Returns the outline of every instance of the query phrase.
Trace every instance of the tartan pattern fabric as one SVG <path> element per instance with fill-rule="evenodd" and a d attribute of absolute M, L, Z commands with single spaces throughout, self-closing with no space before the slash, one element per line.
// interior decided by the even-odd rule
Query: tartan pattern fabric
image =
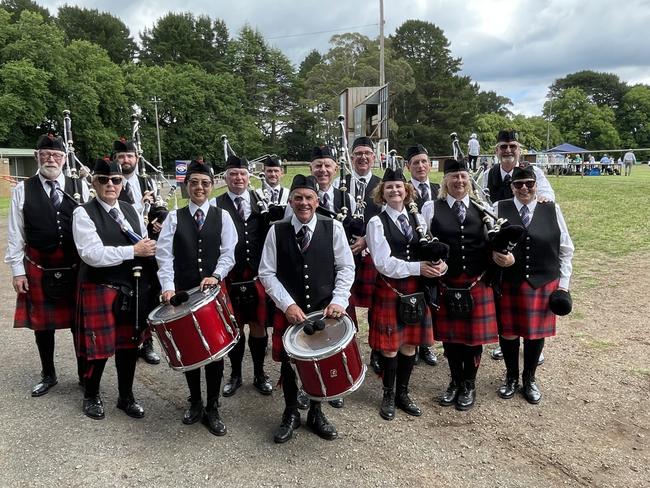
<path fill-rule="evenodd" d="M 471 291 L 473 302 L 473 307 L 471 320 L 448 318 L 443 295 L 445 287 L 439 285 L 439 306 L 434 321 L 434 335 L 436 341 L 459 343 L 469 345 L 477 345 L 498 342 L 498 333 L 494 295 L 492 288 L 487 286 L 482 279 Z M 455 278 L 443 277 L 444 283 L 448 286 L 454 288 L 468 287 L 477 277 L 463 274 Z"/>
<path fill-rule="evenodd" d="M 518 285 L 513 285 L 509 282 L 502 283 L 502 295 L 497 298 L 497 315 L 500 335 L 516 335 L 528 339 L 538 339 L 556 335 L 556 317 L 549 309 L 549 296 L 558 288 L 559 278 L 535 289 L 525 280 Z"/>
<path fill-rule="evenodd" d="M 104 359 L 113 355 L 117 349 L 132 349 L 138 347 L 140 340 L 133 340 L 134 327 L 133 323 L 116 323 L 115 317 L 113 313 L 113 304 L 118 294 L 117 290 L 109 287 L 90 283 L 81 283 L 78 292 L 76 343 L 78 348 L 77 355 L 89 360 Z"/>
<path fill-rule="evenodd" d="M 276 362 L 288 361 L 289 359 L 283 345 L 282 339 L 284 332 L 288 329 L 289 325 L 285 315 L 277 308 L 275 308 L 271 323 L 273 328 L 272 337 L 272 359 Z"/>
<path fill-rule="evenodd" d="M 24 263 L 29 286 L 29 292 L 17 294 L 14 318 L 14 328 L 26 328 L 36 331 L 41 331 L 71 328 L 74 323 L 75 304 L 76 302 L 74 293 L 65 299 L 53 300 L 45 296 L 41 283 L 43 271 L 25 259 Z M 27 246 L 25 252 L 33 261 L 46 268 L 56 268 L 69 266 L 65 259 L 63 249 L 58 247 L 54 253 L 47 253 Z"/>
<path fill-rule="evenodd" d="M 404 279 L 394 279 L 377 275 L 374 289 L 372 305 L 368 313 L 369 332 L 368 341 L 372 349 L 386 351 L 397 351 L 401 345 L 407 344 L 412 345 L 419 345 L 432 344 L 434 338 L 431 313 L 429 307 L 425 307 L 425 316 L 420 324 L 413 325 L 401 324 L 398 317 L 398 308 L 399 298 L 397 294 L 389 288 L 384 279 L 395 289 L 404 294 L 411 294 L 421 291 L 419 277 L 411 277 Z"/>
<path fill-rule="evenodd" d="M 267 309 L 266 294 L 264 288 L 259 279 L 255 281 L 255 288 L 258 296 L 257 306 L 251 309 L 241 310 L 241 307 L 235 308 L 233 304 L 233 309 L 236 320 L 240 328 L 243 328 L 246 323 L 253 322 L 264 324 L 267 322 Z M 232 282 L 251 281 L 255 276 L 255 272 L 247 265 L 240 277 L 231 272 L 225 280 L 227 287 L 228 294 L 230 297 Z"/>
<path fill-rule="evenodd" d="M 359 257 L 354 257 L 357 264 L 355 272 L 355 279 L 351 291 L 351 298 L 350 302 L 356 307 L 367 308 L 371 307 L 375 282 L 377 278 L 377 272 L 371 257 L 369 254 Z"/>

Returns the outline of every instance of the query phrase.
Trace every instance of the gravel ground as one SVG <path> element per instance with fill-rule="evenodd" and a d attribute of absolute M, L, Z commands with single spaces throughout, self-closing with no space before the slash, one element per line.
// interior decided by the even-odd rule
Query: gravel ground
<path fill-rule="evenodd" d="M 271 397 L 262 397 L 253 389 L 250 360 L 247 352 L 243 387 L 231 398 L 222 399 L 221 414 L 228 428 L 227 437 L 215 438 L 200 424 L 185 427 L 180 420 L 186 404 L 187 389 L 183 375 L 163 365 L 138 364 L 134 392 L 147 411 L 144 420 L 132 420 L 115 408 L 117 393 L 115 370 L 110 360 L 101 386 L 107 414 L 103 422 L 86 418 L 81 411 L 82 393 L 77 383 L 71 333 L 58 331 L 56 355 L 59 384 L 42 398 L 31 398 L 28 392 L 38 377 L 38 358 L 32 332 L 12 329 L 14 298 L 7 265 L 0 271 L 1 362 L 0 419 L 2 434 L 0 441 L 0 486 L 15 487 L 138 486 L 246 486 L 277 487 L 300 486 L 479 486 L 502 487 L 554 486 L 650 487 L 650 363 L 650 321 L 644 304 L 650 287 L 650 262 L 641 254 L 601 269 L 600 260 L 580 256 L 574 291 L 574 314 L 559 321 L 559 336 L 547 341 L 546 362 L 538 371 L 538 382 L 545 396 L 539 406 L 528 405 L 520 395 L 506 402 L 495 394 L 504 373 L 503 363 L 490 360 L 486 351 L 479 374 L 477 404 L 469 413 L 439 407 L 436 401 L 448 382 L 446 361 L 442 358 L 437 368 L 418 364 L 412 377 L 412 392 L 425 412 L 421 418 L 412 418 L 399 411 L 395 421 L 385 422 L 377 415 L 381 396 L 381 381 L 370 372 L 361 388 L 346 399 L 345 409 L 323 408 L 338 429 L 341 437 L 328 443 L 302 427 L 287 445 L 273 445 L 272 436 L 283 410 L 282 393 L 276 390 Z M 267 368 L 275 382 L 280 371 L 268 355 Z M 362 327 L 358 340 L 367 359 L 366 327 Z M 0 240 L 6 242 L 6 218 L 0 221 Z"/>

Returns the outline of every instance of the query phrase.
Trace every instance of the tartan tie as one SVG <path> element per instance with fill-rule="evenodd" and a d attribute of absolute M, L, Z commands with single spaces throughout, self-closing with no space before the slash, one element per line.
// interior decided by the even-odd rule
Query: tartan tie
<path fill-rule="evenodd" d="M 523 224 L 526 228 L 529 226 L 531 218 L 530 217 L 530 211 L 527 205 L 523 205 L 520 210 L 520 216 Z"/>
<path fill-rule="evenodd" d="M 310 231 L 309 227 L 307 225 L 303 225 L 301 229 L 297 232 L 296 237 L 297 242 L 301 252 L 305 252 L 309 245 L 311 240 Z"/>
<path fill-rule="evenodd" d="M 272 203 L 278 203 L 279 197 L 279 191 L 276 189 L 274 189 L 272 193 Z"/>
<path fill-rule="evenodd" d="M 463 202 L 459 200 L 457 200 L 453 205 L 456 216 L 460 224 L 464 222 L 466 214 L 466 208 Z"/>
<path fill-rule="evenodd" d="M 407 241 L 411 241 L 413 237 L 413 231 L 411 226 L 408 220 L 408 217 L 403 214 L 399 214 L 398 220 L 400 224 L 401 230 L 405 237 L 406 237 Z"/>
<path fill-rule="evenodd" d="M 356 193 L 355 197 L 361 197 L 362 199 L 365 198 L 366 185 L 367 183 L 365 179 L 366 178 L 361 177 L 357 180 L 356 185 Z"/>
<path fill-rule="evenodd" d="M 204 213 L 201 208 L 198 208 L 195 213 L 194 216 L 195 221 L 197 226 L 197 231 L 201 231 L 205 221 L 205 218 Z"/>
<path fill-rule="evenodd" d="M 323 193 L 322 197 L 321 198 L 320 205 L 325 208 L 329 210 L 329 197 L 328 193 Z"/>
<path fill-rule="evenodd" d="M 58 181 L 51 181 L 49 180 L 45 182 L 50 186 L 50 199 L 54 207 L 58 209 L 62 201 L 61 196 L 58 191 L 59 186 Z"/>
<path fill-rule="evenodd" d="M 135 202 L 133 191 L 133 190 L 130 184 L 126 179 L 125 182 L 124 189 L 128 198 L 129 202 L 129 203 L 134 204 Z"/>
<path fill-rule="evenodd" d="M 116 208 L 111 208 L 108 213 L 118 224 L 123 232 L 129 239 L 134 244 L 140 241 L 142 238 L 141 236 L 132 230 L 127 227 L 124 222 L 121 218 Z"/>
<path fill-rule="evenodd" d="M 429 201 L 429 184 L 423 182 L 419 184 L 419 188 L 422 200 L 426 202 L 427 201 Z"/>
<path fill-rule="evenodd" d="M 245 220 L 245 214 L 243 204 L 243 197 L 239 196 L 238 195 L 235 199 L 236 208 L 238 213 L 242 220 Z"/>

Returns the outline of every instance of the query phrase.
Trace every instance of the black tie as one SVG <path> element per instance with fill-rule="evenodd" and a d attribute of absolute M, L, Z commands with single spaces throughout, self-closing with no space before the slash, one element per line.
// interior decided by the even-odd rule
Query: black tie
<path fill-rule="evenodd" d="M 135 202 L 133 191 L 131 186 L 128 181 L 125 180 L 125 182 L 124 189 L 128 198 L 129 203 L 134 204 Z"/>
<path fill-rule="evenodd" d="M 59 186 L 57 181 L 49 180 L 45 182 L 50 186 L 50 199 L 54 207 L 58 209 L 62 201 L 61 196 L 57 190 Z"/>
<path fill-rule="evenodd" d="M 245 221 L 245 214 L 243 204 L 243 197 L 239 196 L 238 195 L 235 199 L 235 200 L 237 211 L 241 219 Z"/>
<path fill-rule="evenodd" d="M 424 183 L 420 183 L 419 187 L 421 195 L 421 197 L 424 202 L 429 201 L 429 185 L 430 184 L 422 182 Z"/>

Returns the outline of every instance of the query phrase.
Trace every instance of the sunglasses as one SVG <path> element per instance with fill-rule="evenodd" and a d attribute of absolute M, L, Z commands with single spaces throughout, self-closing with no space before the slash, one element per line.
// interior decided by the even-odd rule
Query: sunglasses
<path fill-rule="evenodd" d="M 536 182 L 537 181 L 531 180 L 527 180 L 529 181 L 518 181 L 512 182 L 512 185 L 517 189 L 522 189 L 525 184 L 526 188 L 531 189 L 535 186 Z"/>
<path fill-rule="evenodd" d="M 97 176 L 97 181 L 102 185 L 106 185 L 110 180 L 115 186 L 122 184 L 124 178 L 120 177 L 119 177 Z"/>
<path fill-rule="evenodd" d="M 501 150 L 506 150 L 508 149 L 513 150 L 517 149 L 518 145 L 516 144 L 499 144 L 497 147 Z"/>

